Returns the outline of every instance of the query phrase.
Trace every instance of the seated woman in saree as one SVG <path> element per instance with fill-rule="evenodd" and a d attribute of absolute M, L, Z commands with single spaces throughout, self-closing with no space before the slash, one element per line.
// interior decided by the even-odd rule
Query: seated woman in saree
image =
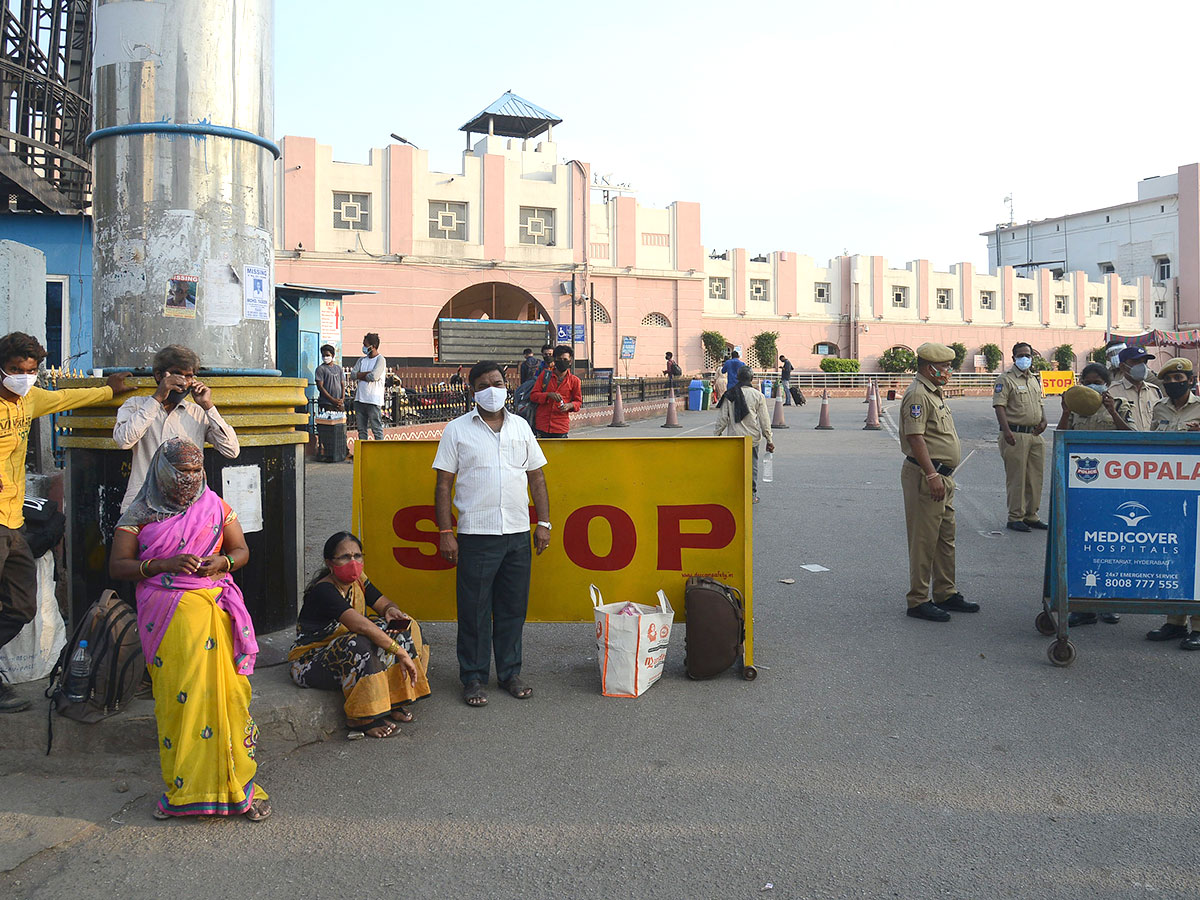
<path fill-rule="evenodd" d="M 153 456 L 143 488 L 116 525 L 109 571 L 116 580 L 136 582 L 138 629 L 153 688 L 162 775 L 167 788 L 153 809 L 155 818 L 198 815 L 243 815 L 255 822 L 271 814 L 266 792 L 255 782 L 258 729 L 248 710 L 251 694 L 249 679 L 259 649 L 241 591 L 228 573 L 247 564 L 249 553 L 235 512 L 206 486 L 201 448 L 176 437 L 162 444 Z"/>
<path fill-rule="evenodd" d="M 426 675 L 430 650 L 422 640 L 420 628 L 364 576 L 362 545 L 358 538 L 347 531 L 333 534 L 324 545 L 325 563 L 306 588 L 297 625 L 297 638 L 288 656 L 292 680 L 300 687 L 342 691 L 350 740 L 363 737 L 388 738 L 398 731 L 397 722 L 410 722 L 414 717 L 407 704 L 431 693 Z"/>

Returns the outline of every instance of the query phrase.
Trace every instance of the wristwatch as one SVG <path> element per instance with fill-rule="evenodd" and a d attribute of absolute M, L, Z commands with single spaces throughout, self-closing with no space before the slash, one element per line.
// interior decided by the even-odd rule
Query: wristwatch
<path fill-rule="evenodd" d="M 538 521 L 537 524 L 538 526 L 546 528 L 548 530 L 552 530 L 552 523 L 545 521 Z"/>

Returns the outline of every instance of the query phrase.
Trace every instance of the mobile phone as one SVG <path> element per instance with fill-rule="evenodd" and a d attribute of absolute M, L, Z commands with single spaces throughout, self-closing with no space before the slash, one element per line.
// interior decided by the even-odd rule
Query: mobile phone
<path fill-rule="evenodd" d="M 404 615 L 404 618 L 388 621 L 385 630 L 391 632 L 402 632 L 408 630 L 411 625 L 412 619 Z"/>

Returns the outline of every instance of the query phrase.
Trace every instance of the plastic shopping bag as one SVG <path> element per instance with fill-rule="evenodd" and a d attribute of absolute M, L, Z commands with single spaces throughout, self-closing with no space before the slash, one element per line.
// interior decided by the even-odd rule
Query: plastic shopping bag
<path fill-rule="evenodd" d="M 638 697 L 660 678 L 664 665 L 674 613 L 664 592 L 657 591 L 659 606 L 635 604 L 638 615 L 622 614 L 621 610 L 631 604 L 624 602 L 604 604 L 599 589 L 593 584 L 590 589 L 595 615 L 598 658 L 602 695 L 612 697 Z"/>
<path fill-rule="evenodd" d="M 38 680 L 50 674 L 67 640 L 66 629 L 55 598 L 54 558 L 51 552 L 36 559 L 38 607 L 35 617 L 6 645 L 0 650 L 0 667 L 12 683 L 20 683 Z"/>

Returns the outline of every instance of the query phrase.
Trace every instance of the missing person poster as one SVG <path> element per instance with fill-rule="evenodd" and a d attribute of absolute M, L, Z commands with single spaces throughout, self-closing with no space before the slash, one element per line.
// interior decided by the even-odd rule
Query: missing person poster
<path fill-rule="evenodd" d="M 174 275 L 169 280 L 164 308 L 164 315 L 170 317 L 196 319 L 198 277 L 187 275 Z"/>

